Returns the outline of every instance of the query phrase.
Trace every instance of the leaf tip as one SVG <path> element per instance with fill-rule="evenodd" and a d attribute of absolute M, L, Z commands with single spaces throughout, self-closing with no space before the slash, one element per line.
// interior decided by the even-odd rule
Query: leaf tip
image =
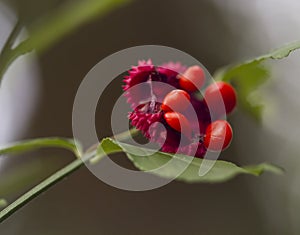
<path fill-rule="evenodd" d="M 244 168 L 249 174 L 251 174 L 255 176 L 259 176 L 266 172 L 269 172 L 277 175 L 281 175 L 285 173 L 284 169 L 278 166 L 271 164 L 266 163 L 262 163 L 262 164 L 255 166 L 248 166 Z"/>

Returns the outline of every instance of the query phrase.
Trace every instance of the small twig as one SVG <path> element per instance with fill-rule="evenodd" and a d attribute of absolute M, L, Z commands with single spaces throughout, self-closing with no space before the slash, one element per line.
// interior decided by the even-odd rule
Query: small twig
<path fill-rule="evenodd" d="M 0 54 L 0 77 L 1 79 L 9 66 L 17 57 L 16 53 L 12 53 L 14 52 L 13 47 L 16 40 L 19 35 L 22 28 L 22 25 L 20 21 L 18 20 L 15 25 L 6 42 Z"/>
<path fill-rule="evenodd" d="M 78 159 L 72 162 L 46 179 L 24 194 L 15 201 L 9 205 L 0 212 L 0 222 L 4 221 L 7 218 L 27 203 L 33 199 L 53 185 L 65 178 L 68 175 L 80 168 L 84 163 L 84 159 L 88 159 L 88 155 L 86 158 L 82 159 Z"/>
<path fill-rule="evenodd" d="M 6 53 L 6 51 L 12 50 L 14 44 L 16 40 L 19 35 L 22 28 L 22 24 L 21 24 L 20 20 L 18 20 L 15 25 L 6 42 L 4 46 L 1 54 Z"/>

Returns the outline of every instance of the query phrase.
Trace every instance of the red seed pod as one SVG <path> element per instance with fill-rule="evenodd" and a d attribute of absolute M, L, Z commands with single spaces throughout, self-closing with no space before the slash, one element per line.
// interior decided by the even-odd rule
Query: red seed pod
<path fill-rule="evenodd" d="M 236 106 L 237 102 L 237 97 L 235 89 L 229 84 L 225 82 L 220 81 L 215 83 L 214 83 L 207 87 L 206 92 L 205 90 L 204 98 L 208 105 L 210 110 L 215 113 L 221 115 L 225 114 L 224 111 L 228 114 L 232 112 Z"/>
<path fill-rule="evenodd" d="M 182 114 L 175 112 L 169 112 L 164 114 L 164 117 L 168 125 L 174 129 L 179 132 L 182 132 L 186 137 L 190 138 L 191 136 L 191 127 L 189 122 L 187 118 Z"/>
<path fill-rule="evenodd" d="M 178 89 L 172 91 L 166 95 L 161 106 L 161 109 L 166 112 L 173 112 L 171 111 L 181 112 L 187 109 L 189 105 L 190 101 L 190 95 L 185 91 Z"/>
<path fill-rule="evenodd" d="M 218 151 L 223 150 L 227 148 L 231 142 L 233 134 L 232 129 L 230 125 L 227 121 L 223 120 L 220 120 L 213 122 L 208 126 L 206 130 L 206 134 L 204 140 L 204 144 L 206 148 L 212 151 Z"/>
<path fill-rule="evenodd" d="M 201 89 L 205 82 L 205 74 L 204 70 L 200 67 L 196 65 L 188 68 L 183 74 L 184 75 L 179 75 L 179 83 L 180 87 L 187 91 L 192 92 L 193 92 L 197 91 Z"/>

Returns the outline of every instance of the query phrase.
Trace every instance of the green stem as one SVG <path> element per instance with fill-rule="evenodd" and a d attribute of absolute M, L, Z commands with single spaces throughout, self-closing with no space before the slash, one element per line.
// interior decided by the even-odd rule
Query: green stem
<path fill-rule="evenodd" d="M 43 192 L 75 171 L 88 162 L 91 158 L 95 156 L 96 152 L 96 148 L 89 148 L 89 150 L 80 158 L 73 161 L 66 166 L 49 177 L 18 198 L 18 199 L 9 205 L 0 212 L 0 222 L 2 222 L 7 218 L 14 213 L 23 206 Z M 133 135 L 137 133 L 137 129 L 132 129 L 119 134 L 117 135 L 118 139 L 122 139 L 124 140 Z M 107 154 L 103 153 L 98 155 L 100 158 L 105 156 Z"/>
<path fill-rule="evenodd" d="M 85 162 L 83 159 L 77 159 L 69 164 L 46 179 L 26 193 L 24 194 L 15 201 L 5 208 L 0 212 L 0 222 L 4 221 L 7 218 L 27 203 L 33 199 L 46 190 L 50 187 L 66 177 L 68 175 L 80 168 Z"/>
<path fill-rule="evenodd" d="M 22 25 L 19 20 L 18 20 L 15 25 L 6 42 L 1 53 L 1 57 L 4 53 L 5 55 L 10 49 L 11 51 L 14 44 L 16 39 L 19 35 L 22 28 Z"/>

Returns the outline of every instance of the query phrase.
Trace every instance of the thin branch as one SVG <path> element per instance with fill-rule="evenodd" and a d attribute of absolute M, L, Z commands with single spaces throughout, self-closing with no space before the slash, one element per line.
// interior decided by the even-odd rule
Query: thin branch
<path fill-rule="evenodd" d="M 0 212 L 0 223 L 2 222 L 11 215 L 30 201 L 45 191 L 53 185 L 62 180 L 67 176 L 78 169 L 91 157 L 94 152 L 84 158 L 75 160 L 40 183 L 26 193 L 24 194 L 15 201 L 5 208 Z"/>
<path fill-rule="evenodd" d="M 95 147 L 92 151 L 91 147 L 90 149 L 86 151 L 82 158 L 77 159 L 73 161 L 66 166 L 49 177 L 18 198 L 18 199 L 9 205 L 0 212 L 0 223 L 14 213 L 19 209 L 25 205 L 30 201 L 39 195 L 58 182 L 62 180 L 67 176 L 78 169 L 91 159 L 96 155 L 101 158 L 107 155 L 103 152 L 104 153 L 98 153 Z M 119 139 L 125 140 L 130 136 L 137 134 L 139 132 L 135 129 L 133 129 L 124 132 L 117 135 Z"/>
<path fill-rule="evenodd" d="M 18 20 L 15 25 L 6 42 L 2 50 L 0 55 L 2 56 L 8 52 L 8 51 L 12 50 L 14 44 L 16 40 L 19 35 L 22 28 L 22 24 L 21 24 L 20 20 Z"/>

